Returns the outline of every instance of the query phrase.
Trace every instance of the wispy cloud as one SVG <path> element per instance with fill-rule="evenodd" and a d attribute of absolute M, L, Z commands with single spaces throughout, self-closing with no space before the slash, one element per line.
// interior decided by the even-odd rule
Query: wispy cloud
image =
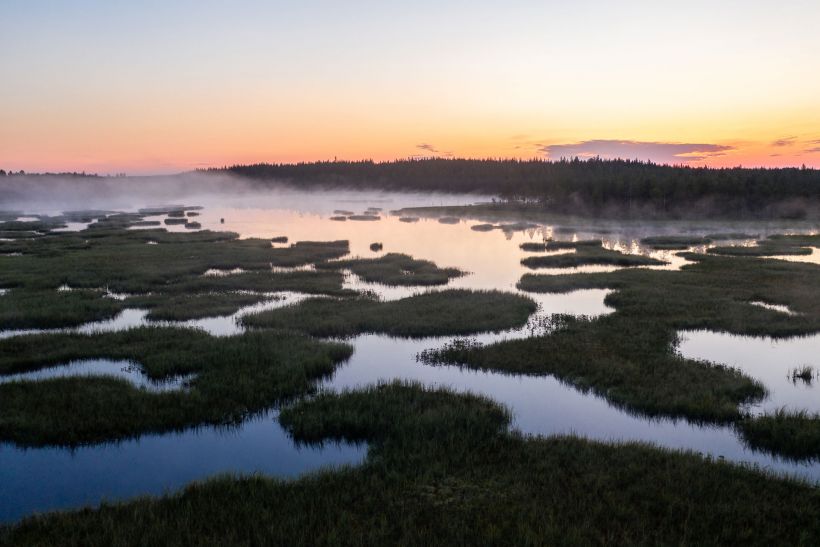
<path fill-rule="evenodd" d="M 422 151 L 428 155 L 431 155 L 447 157 L 452 157 L 454 153 L 439 150 L 438 148 L 431 144 L 427 143 L 416 144 L 417 149 Z"/>
<path fill-rule="evenodd" d="M 797 138 L 796 136 L 791 136 L 789 137 L 784 137 L 776 140 L 771 143 L 772 146 L 778 147 L 782 147 L 789 146 L 794 144 Z"/>
<path fill-rule="evenodd" d="M 804 152 L 809 153 L 820 153 L 820 146 L 816 146 L 818 147 L 815 147 L 804 150 Z"/>
<path fill-rule="evenodd" d="M 699 143 L 646 142 L 625 140 L 590 140 L 576 143 L 544 145 L 539 150 L 552 159 L 577 157 L 582 158 L 601 157 L 607 159 L 621 158 L 630 159 L 650 160 L 657 163 L 668 164 L 676 164 L 699 161 L 713 157 L 720 156 L 736 148 L 732 146 L 716 144 Z"/>

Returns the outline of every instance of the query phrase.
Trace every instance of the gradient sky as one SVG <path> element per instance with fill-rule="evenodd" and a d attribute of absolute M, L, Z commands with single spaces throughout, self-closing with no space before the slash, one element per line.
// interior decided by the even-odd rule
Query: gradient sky
<path fill-rule="evenodd" d="M 31 171 L 82 170 L 97 172 L 160 173 L 235 163 L 368 158 L 379 160 L 413 156 L 510 157 L 615 156 L 700 165 L 820 165 L 820 1 L 663 1 L 357 1 L 167 0 L 0 0 L 0 168 Z"/>

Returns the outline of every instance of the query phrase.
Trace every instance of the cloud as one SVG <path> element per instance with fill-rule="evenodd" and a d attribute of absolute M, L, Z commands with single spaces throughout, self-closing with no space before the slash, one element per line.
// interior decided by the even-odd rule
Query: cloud
<path fill-rule="evenodd" d="M 774 141 L 771 144 L 772 146 L 779 147 L 789 146 L 795 143 L 797 136 L 791 136 L 789 137 L 784 137 Z"/>
<path fill-rule="evenodd" d="M 433 145 L 428 143 L 416 144 L 416 148 L 428 154 L 427 156 L 431 155 L 438 156 L 451 157 L 453 156 L 452 152 L 445 152 L 440 150 Z"/>
<path fill-rule="evenodd" d="M 539 150 L 551 159 L 570 158 L 574 157 L 585 158 L 599 157 L 607 159 L 613 159 L 618 158 L 648 160 L 663 164 L 678 164 L 699 161 L 710 158 L 723 155 L 728 151 L 735 150 L 733 146 L 714 144 L 691 143 L 648 142 L 621 140 L 591 140 L 575 143 L 544 145 Z"/>
<path fill-rule="evenodd" d="M 818 147 L 815 147 L 804 150 L 804 152 L 809 153 L 820 153 L 820 146 L 816 146 Z"/>

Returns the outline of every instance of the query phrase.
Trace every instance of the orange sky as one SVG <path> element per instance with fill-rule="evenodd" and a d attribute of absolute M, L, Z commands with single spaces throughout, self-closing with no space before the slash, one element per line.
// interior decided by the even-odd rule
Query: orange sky
<path fill-rule="evenodd" d="M 635 157 L 663 162 L 735 166 L 820 165 L 820 72 L 814 69 L 820 56 L 820 5 L 799 0 L 775 8 L 767 1 L 690 2 L 683 8 L 638 1 L 527 2 L 419 2 L 414 4 L 305 2 L 149 1 L 127 6 L 96 0 L 71 2 L 9 0 L 0 5 L 1 35 L 0 168 L 33 171 L 83 170 L 97 172 L 162 173 L 235 163 L 370 158 L 380 160 L 422 155 L 470 157 L 558 157 L 565 154 Z"/>

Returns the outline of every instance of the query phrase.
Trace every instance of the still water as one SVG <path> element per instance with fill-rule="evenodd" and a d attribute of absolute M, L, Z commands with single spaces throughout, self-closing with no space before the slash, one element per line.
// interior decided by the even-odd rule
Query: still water
<path fill-rule="evenodd" d="M 746 226 L 736 223 L 600 223 L 567 219 L 514 230 L 475 231 L 476 221 L 439 222 L 435 219 L 404 222 L 387 211 L 405 206 L 463 204 L 477 200 L 474 196 L 417 195 L 349 192 L 314 194 L 283 192 L 270 195 L 192 202 L 206 207 L 196 219 L 206 229 L 237 231 L 242 237 L 289 237 L 289 241 L 349 239 L 353 256 L 374 257 L 390 252 L 401 252 L 466 271 L 470 274 L 453 280 L 446 288 L 496 289 L 512 291 L 523 273 L 521 243 L 541 240 L 603 238 L 606 246 L 626 252 L 643 253 L 669 262 L 662 269 L 678 269 L 687 263 L 673 252 L 650 252 L 637 242 L 648 235 L 741 232 L 759 234 L 815 231 L 814 226 L 767 223 Z M 361 463 L 367 448 L 344 443 L 312 447 L 296 446 L 278 424 L 275 409 L 230 428 L 206 427 L 72 450 L 57 448 L 23 449 L 8 443 L 0 444 L 0 521 L 13 521 L 33 513 L 179 490 L 185 484 L 221 473 L 262 474 L 287 477 L 330 466 Z M 789 462 L 747 449 L 731 427 L 697 426 L 678 419 L 647 419 L 615 408 L 599 397 L 576 390 L 548 376 L 530 377 L 423 365 L 416 358 L 421 351 L 442 346 L 453 338 L 400 339 L 379 335 L 361 335 L 350 340 L 355 349 L 352 358 L 319 384 L 322 390 L 340 390 L 399 378 L 486 395 L 512 409 L 515 429 L 531 435 L 572 434 L 608 441 L 643 441 L 670 448 L 687 449 L 814 481 L 820 480 L 820 464 Z M 771 395 L 750 411 L 769 411 L 782 406 L 820 411 L 817 382 L 792 381 L 791 370 L 804 364 L 820 368 L 820 336 L 775 341 L 704 332 L 684 332 L 678 350 L 684 356 L 731 364 L 765 383 Z M 527 326 L 507 332 L 479 334 L 473 338 L 485 342 L 532 335 L 545 329 L 541 320 L 555 313 L 593 316 L 612 312 L 604 303 L 607 290 L 587 290 L 559 295 L 531 295 L 540 307 Z M 132 362 L 95 360 L 71 363 L 12 378 L 18 381 L 73 375 L 116 375 L 148 389 L 185 389 L 185 377 L 158 385 L 147 379 Z M 306 296 L 296 293 L 280 293 L 231 315 L 181 323 L 221 337 L 242 332 L 235 319 L 244 314 L 293 303 Z M 112 320 L 87 324 L 74 330 L 81 332 L 111 331 L 149 323 L 144 310 L 127 310 Z M 438 288 L 392 288 L 365 282 L 348 273 L 346 287 L 374 291 L 386 300 Z M 379 215 L 376 221 L 330 220 L 340 210 Z M 369 249 L 376 241 L 384 246 L 378 253 Z M 4 331 L 0 337 L 20 335 L 22 331 Z M 592 268 L 579 271 L 607 271 L 614 268 Z M 753 240 L 739 240 L 735 244 L 753 244 Z M 538 273 L 568 273 L 567 269 Z M 219 271 L 207 275 L 232 275 Z"/>

